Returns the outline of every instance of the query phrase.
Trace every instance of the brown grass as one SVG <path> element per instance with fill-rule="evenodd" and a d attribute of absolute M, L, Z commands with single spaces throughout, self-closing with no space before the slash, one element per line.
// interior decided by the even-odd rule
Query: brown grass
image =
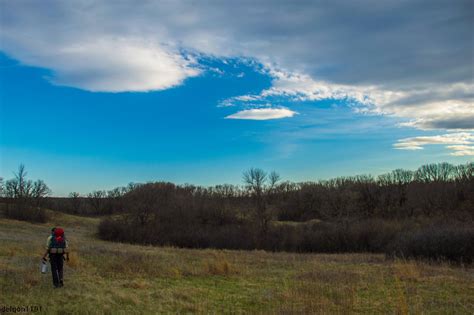
<path fill-rule="evenodd" d="M 216 256 L 212 259 L 205 261 L 204 266 L 205 274 L 216 275 L 224 275 L 237 274 L 238 272 L 237 268 L 229 263 L 225 256 L 221 255 L 214 255 Z"/>
<path fill-rule="evenodd" d="M 46 314 L 56 313 L 87 314 L 226 313 L 343 314 L 410 314 L 431 313 L 472 314 L 474 307 L 474 273 L 472 267 L 462 267 L 445 264 L 431 264 L 409 260 L 386 260 L 383 255 L 363 254 L 302 254 L 255 251 L 201 250 L 143 246 L 105 242 L 94 238 L 96 223 L 88 219 L 60 215 L 64 222 L 59 222 L 67 230 L 71 248 L 70 261 L 65 264 L 65 287 L 60 296 L 55 295 L 50 274 L 44 275 L 39 274 L 39 264 L 44 245 L 51 223 L 40 225 L 11 220 L 0 219 L 0 305 L 42 305 Z"/>
<path fill-rule="evenodd" d="M 69 261 L 67 262 L 68 266 L 75 269 L 80 268 L 84 268 L 85 266 L 84 262 L 80 259 L 77 253 L 78 252 L 73 252 L 69 254 Z"/>

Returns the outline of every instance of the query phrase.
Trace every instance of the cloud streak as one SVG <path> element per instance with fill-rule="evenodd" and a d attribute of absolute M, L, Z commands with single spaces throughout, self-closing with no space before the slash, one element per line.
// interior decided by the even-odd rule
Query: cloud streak
<path fill-rule="evenodd" d="M 284 70 L 267 67 L 266 72 L 273 78 L 272 87 L 263 91 L 259 94 L 238 96 L 222 101 L 220 106 L 227 106 L 266 102 L 279 98 L 287 102 L 310 101 L 317 101 L 327 99 L 346 100 L 347 103 L 351 104 L 356 112 L 383 115 L 389 115 L 410 120 L 400 124 L 401 126 L 412 127 L 420 129 L 474 130 L 474 100 L 473 96 L 474 84 L 464 83 L 458 83 L 445 86 L 421 89 L 399 90 L 385 90 L 377 86 L 353 86 L 341 84 L 333 84 L 323 81 L 316 81 L 307 75 L 289 72 Z"/>
<path fill-rule="evenodd" d="M 280 119 L 285 118 L 292 117 L 298 113 L 286 108 L 256 108 L 252 109 L 243 110 L 225 117 L 227 119 L 255 120 L 265 120 Z"/>
<path fill-rule="evenodd" d="M 474 134 L 466 132 L 461 132 L 457 133 L 450 133 L 442 135 L 430 136 L 424 136 L 407 138 L 399 140 L 392 146 L 396 149 L 405 150 L 421 150 L 427 145 L 446 145 L 446 148 L 452 151 L 450 155 L 457 156 L 474 156 Z"/>

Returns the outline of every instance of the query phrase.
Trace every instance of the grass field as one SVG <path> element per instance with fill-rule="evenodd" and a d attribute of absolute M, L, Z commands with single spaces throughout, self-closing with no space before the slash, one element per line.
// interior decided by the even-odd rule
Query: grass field
<path fill-rule="evenodd" d="M 198 250 L 152 247 L 104 242 L 94 238 L 98 219 L 55 214 L 55 221 L 47 224 L 33 224 L 0 218 L 0 306 L 40 306 L 43 314 L 77 314 L 232 313 L 325 313 L 470 314 L 474 313 L 474 268 L 445 264 L 430 264 L 414 261 L 386 260 L 383 255 L 363 254 L 336 254 L 332 255 L 277 253 L 256 251 Z M 65 227 L 72 252 L 70 261 L 65 268 L 65 288 L 53 290 L 51 274 L 40 275 L 39 266 L 45 240 L 52 225 Z"/>

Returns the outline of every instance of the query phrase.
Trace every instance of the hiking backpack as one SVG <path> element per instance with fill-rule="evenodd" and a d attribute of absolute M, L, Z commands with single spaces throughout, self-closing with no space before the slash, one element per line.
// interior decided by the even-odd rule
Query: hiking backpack
<path fill-rule="evenodd" d="M 51 238 L 50 244 L 49 245 L 50 253 L 63 253 L 65 252 L 66 244 L 66 239 L 64 234 L 64 230 L 61 228 L 56 228 Z"/>

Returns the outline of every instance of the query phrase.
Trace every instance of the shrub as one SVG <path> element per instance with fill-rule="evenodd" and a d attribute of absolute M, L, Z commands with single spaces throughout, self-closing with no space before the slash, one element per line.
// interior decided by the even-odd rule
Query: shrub
<path fill-rule="evenodd" d="M 303 252 L 330 252 L 334 253 L 341 252 L 382 252 L 386 247 L 394 239 L 401 229 L 402 225 L 398 224 L 393 221 L 371 220 L 364 220 L 362 221 L 350 221 L 334 223 L 322 223 L 306 227 L 300 232 L 301 238 L 297 245 L 297 250 Z"/>
<path fill-rule="evenodd" d="M 33 207 L 25 205 L 17 204 L 7 204 L 4 212 L 6 217 L 12 219 L 20 220 L 39 223 L 44 223 L 48 221 L 48 216 L 46 212 L 43 208 L 37 207 Z"/>
<path fill-rule="evenodd" d="M 452 224 L 453 225 L 443 226 L 437 225 L 428 227 L 398 235 L 397 239 L 387 247 L 386 252 L 388 256 L 393 257 L 416 258 L 422 258 L 432 260 L 447 260 L 462 263 L 472 263 L 474 259 L 474 228 L 471 226 L 459 226 Z"/>
<path fill-rule="evenodd" d="M 390 257 L 441 259 L 459 262 L 472 263 L 474 255 L 474 228 L 469 226 L 459 227 L 452 223 L 436 224 L 420 221 L 418 227 L 416 222 L 373 219 L 369 220 L 334 222 L 329 222 L 310 224 L 301 223 L 272 225 L 265 235 L 260 234 L 255 226 L 248 224 L 235 224 L 219 226 L 196 223 L 192 224 L 161 223 L 157 222 L 144 225 L 128 222 L 123 219 L 104 219 L 99 226 L 99 237 L 106 240 L 135 243 L 173 246 L 191 248 L 242 249 L 263 249 L 273 251 L 304 252 L 334 253 L 355 252 L 364 252 L 385 253 Z"/>

